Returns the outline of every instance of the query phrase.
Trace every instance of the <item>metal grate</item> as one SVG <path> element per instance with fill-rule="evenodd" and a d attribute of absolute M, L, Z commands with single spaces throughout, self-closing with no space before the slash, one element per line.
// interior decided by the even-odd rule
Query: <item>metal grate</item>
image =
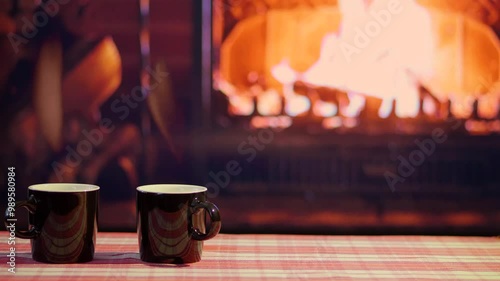
<path fill-rule="evenodd" d="M 239 175 L 232 176 L 229 186 L 225 190 L 229 193 L 293 193 L 310 191 L 326 193 L 345 192 L 391 192 L 385 177 L 385 172 L 390 171 L 397 175 L 397 167 L 399 162 L 392 159 L 386 147 L 358 148 L 334 148 L 326 146 L 322 149 L 306 147 L 299 148 L 281 147 L 271 147 L 259 152 L 256 158 L 248 163 L 244 157 L 228 153 L 208 155 L 207 161 L 206 180 L 210 181 L 209 172 L 224 171 L 226 165 L 229 161 L 236 160 L 243 169 Z M 419 166 L 415 167 L 414 173 L 405 178 L 404 182 L 398 183 L 396 189 L 401 192 L 414 191 L 433 193 L 439 192 L 456 193 L 471 191 L 480 192 L 493 192 L 500 189 L 500 153 L 485 148 L 467 149 L 458 149 L 454 147 L 438 149 Z M 411 152 L 411 148 L 407 148 L 400 151 L 400 155 L 407 156 Z"/>

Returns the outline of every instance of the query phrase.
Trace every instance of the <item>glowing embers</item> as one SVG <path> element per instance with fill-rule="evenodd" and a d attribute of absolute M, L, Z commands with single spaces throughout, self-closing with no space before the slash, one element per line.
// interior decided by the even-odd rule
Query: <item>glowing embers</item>
<path fill-rule="evenodd" d="M 254 106 L 253 97 L 249 96 L 245 96 L 233 95 L 228 97 L 230 105 L 229 108 L 229 112 L 234 115 L 246 116 L 250 116 L 254 111 Z"/>
<path fill-rule="evenodd" d="M 257 102 L 257 109 L 258 113 L 264 116 L 275 116 L 280 114 L 282 110 L 282 100 L 280 95 L 278 91 L 272 90 L 265 91 L 260 95 L 256 96 Z"/>
<path fill-rule="evenodd" d="M 332 117 L 336 115 L 338 111 L 338 108 L 336 104 L 330 102 L 326 102 L 321 100 L 317 100 L 313 107 L 313 112 L 315 116 L 322 117 Z"/>
<path fill-rule="evenodd" d="M 295 95 L 291 97 L 286 101 L 285 111 L 287 115 L 294 117 L 305 113 L 309 110 L 311 105 L 310 101 L 307 97 L 299 95 Z"/>
<path fill-rule="evenodd" d="M 466 120 L 465 123 L 465 127 L 468 132 L 474 135 L 487 135 L 493 133 L 500 133 L 500 120 Z"/>
<path fill-rule="evenodd" d="M 495 119 L 499 112 L 500 103 L 498 102 L 498 98 L 492 95 L 484 95 L 478 99 L 478 114 L 480 118 L 489 119 Z"/>
<path fill-rule="evenodd" d="M 367 95 L 350 92 L 349 93 L 326 87 L 320 87 L 295 80 L 294 84 L 284 84 L 281 90 L 271 89 L 264 90 L 264 86 L 259 84 L 251 85 L 247 91 L 238 91 L 232 86 L 225 86 L 225 93 L 228 97 L 230 114 L 236 116 L 245 116 L 250 118 L 250 125 L 254 128 L 281 128 L 310 126 L 327 130 L 344 129 L 355 129 L 360 132 L 377 133 L 403 132 L 408 133 L 424 133 L 433 127 L 444 125 L 448 119 L 464 120 L 460 124 L 461 128 L 473 134 L 479 134 L 498 133 L 500 100 L 496 95 L 482 95 L 478 98 L 471 96 L 456 96 L 452 99 L 442 102 L 421 85 L 418 89 L 418 98 L 415 103 L 417 114 L 412 117 L 400 117 L 397 112 L 397 99 L 383 99 Z"/>
<path fill-rule="evenodd" d="M 291 117 L 287 116 L 274 116 L 270 117 L 258 116 L 254 116 L 251 120 L 251 126 L 254 128 L 279 128 L 283 129 L 288 128 L 292 125 L 292 121 Z"/>
<path fill-rule="evenodd" d="M 343 118 L 336 116 L 337 117 L 332 117 L 323 119 L 322 124 L 323 128 L 328 129 L 346 128 L 349 129 L 357 127 L 359 125 L 359 121 L 355 118 Z"/>

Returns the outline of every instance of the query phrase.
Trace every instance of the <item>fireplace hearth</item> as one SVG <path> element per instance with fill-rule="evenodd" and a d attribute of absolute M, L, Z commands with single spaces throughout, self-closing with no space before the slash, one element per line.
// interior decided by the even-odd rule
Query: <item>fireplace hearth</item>
<path fill-rule="evenodd" d="M 331 49 L 349 26 L 342 23 L 350 17 L 341 14 L 339 3 L 371 1 L 289 1 L 250 1 L 204 1 L 198 9 L 203 20 L 198 27 L 201 64 L 197 66 L 201 78 L 200 97 L 193 110 L 201 114 L 195 117 L 189 159 L 199 164 L 191 176 L 194 181 L 207 186 L 223 210 L 227 209 L 225 231 L 362 233 L 433 233 L 492 234 L 500 232 L 500 212 L 496 206 L 500 193 L 500 86 L 500 50 L 498 38 L 487 24 L 458 13 L 457 19 L 425 1 L 405 1 L 429 19 L 428 31 L 441 36 L 427 45 L 430 58 L 397 60 L 398 56 L 369 63 L 359 59 L 354 66 L 336 64 Z M 377 77 L 377 68 L 396 72 L 395 76 L 407 81 L 402 86 L 382 74 Z M 260 132 L 271 133 L 273 139 L 252 147 L 248 138 L 259 139 Z M 256 156 L 249 161 L 241 146 L 254 150 Z M 241 169 L 233 175 L 227 172 L 228 163 Z M 377 43 L 377 49 L 396 52 L 394 48 Z M 409 26 L 407 33 L 421 42 Z M 478 39 L 482 45 L 470 45 Z M 383 38 L 392 40 L 390 33 Z M 244 198 L 252 198 L 252 205 Z M 336 80 L 335 73 L 343 78 Z"/>
<path fill-rule="evenodd" d="M 338 135 L 326 134 L 320 137 L 283 131 L 274 133 L 272 143 L 262 144 L 262 150 L 255 149 L 255 158 L 248 162 L 248 155 L 239 153 L 239 147 L 251 137 L 257 137 L 260 131 L 234 131 L 201 134 L 192 145 L 191 160 L 200 163 L 191 178 L 208 187 L 213 199 L 219 202 L 229 217 L 225 227 L 226 231 L 277 231 L 305 233 L 312 232 L 344 233 L 353 232 L 375 233 L 389 231 L 416 233 L 443 233 L 451 230 L 464 234 L 497 233 L 500 217 L 496 204 L 500 195 L 499 186 L 500 149 L 498 139 L 491 136 L 474 136 L 471 144 L 471 137 L 458 134 L 449 134 L 444 142 L 436 145 L 434 152 L 428 156 L 415 142 L 430 139 L 430 135 L 414 136 L 396 135 L 392 136 Z M 228 164 L 235 165 L 236 161 L 239 173 L 225 177 Z M 419 150 L 425 156 L 420 160 L 411 155 Z M 291 214 L 297 214 L 300 218 L 290 222 Z M 252 204 L 248 204 L 248 198 L 252 198 Z M 253 147 L 249 143 L 245 148 Z"/>

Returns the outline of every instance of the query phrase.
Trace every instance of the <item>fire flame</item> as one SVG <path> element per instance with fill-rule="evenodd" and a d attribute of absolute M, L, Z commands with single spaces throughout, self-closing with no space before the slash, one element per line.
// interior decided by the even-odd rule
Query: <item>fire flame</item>
<path fill-rule="evenodd" d="M 270 68 L 271 77 L 279 83 L 277 88 L 275 82 L 267 84 L 257 72 L 250 73 L 247 81 L 250 86 L 245 89 L 237 88 L 220 77 L 216 77 L 217 87 L 228 97 L 231 113 L 236 115 L 251 116 L 256 113 L 262 116 L 253 116 L 251 124 L 255 127 L 287 127 L 291 125 L 291 118 L 308 114 L 323 118 L 323 127 L 328 128 L 344 127 L 349 128 L 357 126 L 359 117 L 363 110 L 378 106 L 375 111 L 380 118 L 387 118 L 393 114 L 400 118 L 414 118 L 423 113 L 429 116 L 442 116 L 443 104 L 449 101 L 451 113 L 458 118 L 470 118 L 473 114 L 474 104 L 477 100 L 478 116 L 489 120 L 497 118 L 500 108 L 500 90 L 494 90 L 494 94 L 467 94 L 442 93 L 438 96 L 422 96 L 422 86 L 430 85 L 437 76 L 434 72 L 436 63 L 442 56 L 432 21 L 430 10 L 418 4 L 416 0 L 338 0 L 338 7 L 342 17 L 338 31 L 327 33 L 322 39 L 318 59 L 308 68 L 294 69 L 290 63 L 292 55 L 282 57 L 280 62 Z M 497 131 L 498 123 L 469 123 L 465 127 L 479 132 L 486 128 Z M 311 86 L 305 93 L 294 86 L 301 83 Z M 320 89 L 331 89 L 332 97 L 328 97 L 328 92 L 320 92 Z M 341 97 L 334 97 L 335 91 L 346 93 Z M 239 87 L 244 87 L 240 80 Z M 277 61 L 273 56 L 273 64 Z"/>
<path fill-rule="evenodd" d="M 356 40 L 362 37 L 363 30 L 367 30 L 376 23 L 373 15 L 379 13 L 385 7 L 389 5 L 387 0 L 374 0 L 367 10 L 363 0 L 339 0 L 339 6 L 343 16 L 342 26 L 339 34 L 327 34 L 323 39 L 319 60 L 303 73 L 293 70 L 285 59 L 279 64 L 273 67 L 271 72 L 274 78 L 284 85 L 292 84 L 299 80 L 315 85 L 339 89 L 349 93 L 349 106 L 344 110 L 344 114 L 349 117 L 357 117 L 364 106 L 365 95 L 382 99 L 382 105 L 379 111 L 379 117 L 387 117 L 392 109 L 393 100 L 397 101 L 395 110 L 397 117 L 416 117 L 420 109 L 419 84 L 432 75 L 433 41 L 430 17 L 427 11 L 411 0 L 400 0 L 402 12 L 391 16 L 391 21 L 385 26 L 379 26 L 381 31 L 377 37 L 371 38 L 366 47 L 356 46 Z M 346 53 L 346 48 L 353 48 L 357 53 Z"/>
<path fill-rule="evenodd" d="M 333 103 L 329 102 L 325 102 L 320 100 L 314 104 L 313 111 L 314 115 L 318 116 L 319 117 L 332 117 L 336 115 L 338 111 L 338 107 Z"/>

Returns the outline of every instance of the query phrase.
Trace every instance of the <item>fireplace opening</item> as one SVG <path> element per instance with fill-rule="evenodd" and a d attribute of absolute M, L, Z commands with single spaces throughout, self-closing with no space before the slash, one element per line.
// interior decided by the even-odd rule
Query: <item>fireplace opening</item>
<path fill-rule="evenodd" d="M 237 232 L 338 233 L 442 233 L 485 234 L 499 232 L 500 214 L 495 202 L 500 198 L 500 113 L 500 54 L 498 8 L 495 1 L 373 0 L 215 0 L 201 2 L 197 15 L 204 19 L 199 23 L 201 64 L 197 67 L 203 80 L 196 112 L 201 112 L 190 154 L 197 165 L 191 178 L 210 189 L 227 217 L 225 230 Z M 255 145 L 254 140 L 271 132 L 271 137 Z"/>
<path fill-rule="evenodd" d="M 404 0 L 272 1 L 243 1 L 217 0 L 212 4 L 212 74 L 214 95 L 223 95 L 227 103 L 225 124 L 243 120 L 252 128 L 282 127 L 301 127 L 308 132 L 327 131 L 350 133 L 386 134 L 391 133 L 415 134 L 428 133 L 430 128 L 444 125 L 450 119 L 461 119 L 461 129 L 465 134 L 478 135 L 498 134 L 500 130 L 500 67 L 500 43 L 497 36 L 489 25 L 462 13 L 454 12 L 431 5 L 433 1 Z M 498 11 L 485 6 L 491 17 L 498 17 Z"/>

